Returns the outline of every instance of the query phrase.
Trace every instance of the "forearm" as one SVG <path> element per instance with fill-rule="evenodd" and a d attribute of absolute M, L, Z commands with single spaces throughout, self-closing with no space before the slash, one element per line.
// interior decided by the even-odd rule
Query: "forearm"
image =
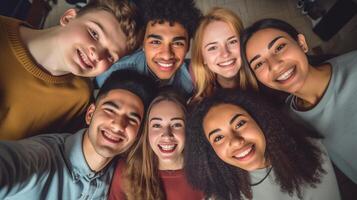
<path fill-rule="evenodd" d="M 25 140 L 20 141 L 0 141 L 0 200 L 7 196 L 10 196 L 21 191 L 25 188 L 30 188 L 32 184 L 36 185 L 36 179 L 41 178 L 42 173 L 47 173 L 49 168 L 50 162 L 47 157 L 51 157 L 49 151 L 42 144 L 35 141 Z"/>

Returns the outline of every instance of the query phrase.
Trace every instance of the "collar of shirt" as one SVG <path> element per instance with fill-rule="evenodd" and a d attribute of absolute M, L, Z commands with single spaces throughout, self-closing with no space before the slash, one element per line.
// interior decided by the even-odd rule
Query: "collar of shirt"
<path fill-rule="evenodd" d="M 91 180 L 99 177 L 103 175 L 110 164 L 102 170 L 99 172 L 95 172 L 90 169 L 84 156 L 83 147 L 82 149 L 83 143 L 83 137 L 85 133 L 86 129 L 82 129 L 76 133 L 66 138 L 64 146 L 64 155 L 66 159 L 67 163 L 66 164 L 71 173 L 74 180 L 77 181 L 82 178 L 86 179 L 90 181 Z"/>

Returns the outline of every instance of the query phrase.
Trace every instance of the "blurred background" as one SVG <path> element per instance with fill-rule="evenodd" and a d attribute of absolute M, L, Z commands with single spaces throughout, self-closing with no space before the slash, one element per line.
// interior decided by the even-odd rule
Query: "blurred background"
<path fill-rule="evenodd" d="M 196 0 L 197 6 L 205 13 L 211 8 L 215 6 L 225 7 L 230 9 L 237 13 L 241 18 L 245 26 L 248 26 L 258 19 L 265 18 L 278 18 L 287 21 L 296 27 L 301 33 L 305 34 L 311 50 L 310 53 L 317 55 L 325 54 L 334 55 L 338 55 L 353 50 L 357 49 L 357 0 Z M 52 26 L 58 24 L 59 18 L 66 9 L 85 5 L 86 0 L 0 0 L 0 14 L 19 18 L 27 21 L 35 27 L 39 28 Z"/>

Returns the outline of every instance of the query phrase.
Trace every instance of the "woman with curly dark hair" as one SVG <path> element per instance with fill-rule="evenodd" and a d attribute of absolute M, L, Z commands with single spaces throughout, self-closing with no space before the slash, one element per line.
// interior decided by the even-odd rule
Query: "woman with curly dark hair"
<path fill-rule="evenodd" d="M 184 102 L 176 93 L 170 90 L 166 90 L 157 96 L 150 105 L 148 109 L 146 120 L 143 133 L 137 144 L 129 153 L 126 162 L 120 160 L 115 171 L 110 191 L 109 199 L 134 200 L 198 200 L 203 199 L 203 195 L 201 191 L 195 190 L 188 183 L 183 168 L 184 159 L 183 154 L 185 139 L 186 109 Z"/>
<path fill-rule="evenodd" d="M 204 192 L 207 196 L 217 199 L 272 199 L 276 200 L 303 199 L 339 200 L 340 196 L 334 172 L 330 161 L 323 147 L 317 138 L 310 135 L 314 135 L 296 124 L 277 109 L 265 102 L 257 95 L 252 93 L 234 90 L 222 90 L 212 96 L 205 99 L 195 107 L 188 119 L 187 134 L 185 148 L 185 168 L 189 182 Z"/>

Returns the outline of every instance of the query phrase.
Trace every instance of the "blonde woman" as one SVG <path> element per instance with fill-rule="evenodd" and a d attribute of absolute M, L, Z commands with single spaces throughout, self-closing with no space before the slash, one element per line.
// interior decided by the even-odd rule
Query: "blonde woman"
<path fill-rule="evenodd" d="M 153 100 L 148 110 L 143 134 L 135 148 L 129 154 L 126 162 L 120 160 L 115 171 L 109 195 L 109 200 L 117 199 L 138 200 L 136 199 L 155 200 L 177 200 L 181 199 L 190 200 L 198 200 L 203 199 L 203 195 L 201 191 L 195 190 L 188 183 L 183 168 L 184 157 L 183 154 L 185 139 L 186 109 L 183 102 L 175 93 L 166 91 Z"/>
<path fill-rule="evenodd" d="M 247 84 L 243 75 L 240 75 L 241 61 L 240 51 L 239 36 L 243 29 L 243 24 L 239 17 L 233 12 L 227 9 L 216 7 L 209 11 L 201 20 L 195 35 L 194 38 L 192 50 L 192 70 L 194 78 L 194 82 L 196 89 L 195 94 L 193 97 L 193 102 L 196 102 L 210 95 L 217 87 L 228 88 L 246 88 Z"/>

